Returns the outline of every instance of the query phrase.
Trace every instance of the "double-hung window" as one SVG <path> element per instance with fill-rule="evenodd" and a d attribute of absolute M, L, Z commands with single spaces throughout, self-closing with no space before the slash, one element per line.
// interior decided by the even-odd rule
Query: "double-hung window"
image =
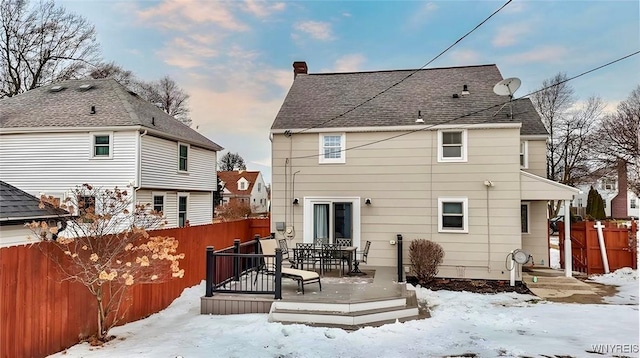
<path fill-rule="evenodd" d="M 179 171 L 183 172 L 187 172 L 188 170 L 188 157 L 189 147 L 187 144 L 179 143 L 178 146 L 178 153 L 179 163 L 178 167 Z"/>
<path fill-rule="evenodd" d="M 468 233 L 468 198 L 438 198 L 438 210 L 439 232 L 443 232 Z"/>
<path fill-rule="evenodd" d="M 520 166 L 523 170 L 524 169 L 528 168 L 528 142 L 526 141 L 521 141 L 520 144 Z"/>
<path fill-rule="evenodd" d="M 529 212 L 530 210 L 529 203 L 522 203 L 521 206 L 521 233 L 529 233 Z"/>
<path fill-rule="evenodd" d="M 467 162 L 467 130 L 438 130 L 438 162 Z"/>
<path fill-rule="evenodd" d="M 167 196 L 163 193 L 153 193 L 153 210 L 158 213 L 164 213 L 165 209 L 165 196 Z"/>
<path fill-rule="evenodd" d="M 188 195 L 180 194 L 178 196 L 178 226 L 181 227 L 185 227 L 187 223 L 188 218 L 187 214 L 188 210 Z"/>
<path fill-rule="evenodd" d="M 112 133 L 91 133 L 91 140 L 92 143 L 91 148 L 91 158 L 112 158 L 112 145 L 113 137 Z"/>
<path fill-rule="evenodd" d="M 346 163 L 345 156 L 345 133 L 328 133 L 322 134 L 321 132 L 319 139 L 320 144 L 319 163 Z"/>

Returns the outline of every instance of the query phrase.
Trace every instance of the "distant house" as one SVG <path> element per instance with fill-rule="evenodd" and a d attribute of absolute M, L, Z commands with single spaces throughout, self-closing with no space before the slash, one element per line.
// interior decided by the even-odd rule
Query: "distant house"
<path fill-rule="evenodd" d="M 49 226 L 56 226 L 60 228 L 64 226 L 65 218 L 71 215 L 66 211 L 49 205 L 45 205 L 41 208 L 39 199 L 3 181 L 0 181 L 0 247 L 3 247 L 37 242 L 33 231 L 24 225 L 36 221 L 38 222 L 43 221 L 48 222 Z"/>
<path fill-rule="evenodd" d="M 222 193 L 222 197 L 223 205 L 234 201 L 243 204 L 250 205 L 252 213 L 264 213 L 268 212 L 268 194 L 266 186 L 260 171 L 247 171 L 241 170 L 239 171 L 223 171 L 217 172 L 223 188 Z"/>
<path fill-rule="evenodd" d="M 128 189 L 135 202 L 152 204 L 155 209 L 164 213 L 170 227 L 211 223 L 213 215 L 213 192 L 216 188 L 216 172 L 217 152 L 222 149 L 219 145 L 147 102 L 112 79 L 68 80 L 39 88 L 8 98 L 0 99 L 0 178 L 35 196 L 41 193 L 64 199 L 71 188 L 87 183 L 96 187 Z"/>
<path fill-rule="evenodd" d="M 619 193 L 617 179 L 604 177 L 596 180 L 593 186 L 596 189 L 603 199 L 605 206 L 605 215 L 608 217 L 612 217 L 613 202 Z M 634 217 L 637 218 L 640 216 L 640 200 L 636 194 L 630 190 L 627 190 L 626 201 L 626 209 L 623 214 L 616 218 Z M 582 189 L 582 194 L 577 195 L 572 202 L 572 206 L 579 209 L 577 213 L 583 215 L 586 211 L 588 195 L 591 185 L 579 185 L 578 188 Z"/>
<path fill-rule="evenodd" d="M 333 242 L 338 238 L 350 239 L 353 245 L 363 248 L 367 240 L 372 242 L 367 264 L 378 266 L 395 266 L 397 261 L 395 244 L 398 233 L 405 239 L 404 263 L 408 263 L 408 248 L 412 240 L 427 239 L 440 243 L 446 253 L 439 271 L 439 276 L 492 279 L 509 279 L 505 262 L 512 250 L 523 249 L 532 256 L 536 265 L 549 266 L 547 206 L 549 200 L 562 200 L 568 204 L 579 190 L 546 179 L 546 142 L 548 134 L 529 98 L 508 103 L 509 97 L 495 94 L 493 89 L 503 78 L 496 65 L 487 65 L 410 70 L 309 74 L 306 62 L 295 62 L 293 83 L 272 125 L 272 188 L 271 227 L 277 236 L 291 239 L 293 243 L 310 243 L 319 238 Z"/>

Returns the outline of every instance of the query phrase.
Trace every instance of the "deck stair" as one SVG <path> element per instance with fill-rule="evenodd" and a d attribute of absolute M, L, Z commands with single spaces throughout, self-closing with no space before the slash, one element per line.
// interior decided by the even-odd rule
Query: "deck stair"
<path fill-rule="evenodd" d="M 318 295 L 318 297 L 300 297 L 300 300 L 282 300 L 273 302 L 269 315 L 269 322 L 296 323 L 327 327 L 339 327 L 345 329 L 356 329 L 367 326 L 378 326 L 383 324 L 424 318 L 428 317 L 428 312 L 419 306 L 415 291 L 412 286 L 384 281 L 384 284 L 375 284 L 367 285 L 366 290 L 362 290 L 357 285 L 353 287 L 354 291 L 350 293 L 344 293 L 338 297 Z M 332 287 L 326 287 L 328 292 Z M 323 284 L 323 294 L 325 289 Z"/>

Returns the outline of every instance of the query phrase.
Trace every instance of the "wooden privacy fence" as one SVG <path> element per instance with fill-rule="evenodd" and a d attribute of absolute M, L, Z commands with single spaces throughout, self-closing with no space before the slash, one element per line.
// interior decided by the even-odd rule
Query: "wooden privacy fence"
<path fill-rule="evenodd" d="M 571 223 L 572 267 L 573 271 L 583 272 L 589 275 L 594 274 L 600 274 L 604 273 L 604 266 L 598 239 L 597 229 L 594 228 L 595 222 L 591 221 Z M 604 227 L 603 231 L 606 250 L 610 271 L 614 271 L 620 268 L 625 267 L 637 268 L 637 222 L 633 222 L 631 228 L 621 225 L 616 222 L 603 222 Z M 562 268 L 565 268 L 564 257 L 564 224 L 559 222 L 559 234 L 560 262 Z"/>
<path fill-rule="evenodd" d="M 97 310 L 95 300 L 83 285 L 63 280 L 55 265 L 42 251 L 53 249 L 53 245 L 42 243 L 43 248 L 28 245 L 0 248 L 0 358 L 27 357 L 43 357 L 62 350 L 95 333 L 97 329 Z M 141 319 L 166 308 L 184 289 L 198 284 L 205 279 L 205 254 L 207 246 L 225 247 L 232 246 L 234 239 L 239 238 L 243 242 L 253 240 L 254 235 L 267 236 L 270 232 L 270 220 L 256 218 L 237 221 L 155 231 L 152 235 L 173 236 L 179 241 L 178 252 L 186 254 L 179 266 L 185 270 L 185 277 L 158 284 L 144 284 L 132 286 L 126 299 L 129 306 L 121 324 Z"/>

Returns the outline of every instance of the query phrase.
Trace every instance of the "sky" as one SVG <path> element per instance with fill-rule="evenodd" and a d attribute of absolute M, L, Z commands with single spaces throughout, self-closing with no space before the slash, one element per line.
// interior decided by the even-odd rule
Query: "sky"
<path fill-rule="evenodd" d="M 104 61 L 113 61 L 148 82 L 169 74 L 190 95 L 189 104 L 194 128 L 228 151 L 239 153 L 246 161 L 248 170 L 261 170 L 266 182 L 271 182 L 269 129 L 293 81 L 293 61 L 307 61 L 309 73 L 369 71 L 420 68 L 503 5 L 506 1 L 257 1 L 153 0 L 133 1 L 59 0 L 68 11 L 81 15 L 95 25 Z M 522 96 L 540 87 L 543 81 L 562 71 L 570 77 L 634 52 L 640 50 L 640 6 L 638 1 L 514 1 L 490 20 L 426 68 L 487 64 L 497 64 L 504 78 L 519 77 L 523 84 L 514 96 Z M 610 111 L 640 83 L 640 55 L 628 59 L 570 82 L 574 89 L 578 104 L 595 94 L 602 98 Z"/>
<path fill-rule="evenodd" d="M 513 293 L 481 294 L 466 292 L 434 291 L 417 287 L 415 296 L 429 308 L 431 318 L 364 328 L 351 332 L 336 328 L 311 327 L 299 324 L 284 325 L 268 322 L 268 314 L 218 315 L 200 315 L 200 298 L 205 290 L 205 283 L 187 289 L 166 309 L 145 319 L 114 328 L 109 332 L 117 337 L 102 347 L 93 347 L 84 342 L 49 357 L 122 358 L 165 357 L 170 358 L 225 357 L 363 357 L 450 357 L 473 352 L 479 357 L 567 356 L 576 357 L 639 357 L 638 271 L 623 267 L 614 273 L 592 277 L 595 282 L 617 286 L 618 293 L 605 299 L 606 304 L 549 303 L 534 296 Z"/>

